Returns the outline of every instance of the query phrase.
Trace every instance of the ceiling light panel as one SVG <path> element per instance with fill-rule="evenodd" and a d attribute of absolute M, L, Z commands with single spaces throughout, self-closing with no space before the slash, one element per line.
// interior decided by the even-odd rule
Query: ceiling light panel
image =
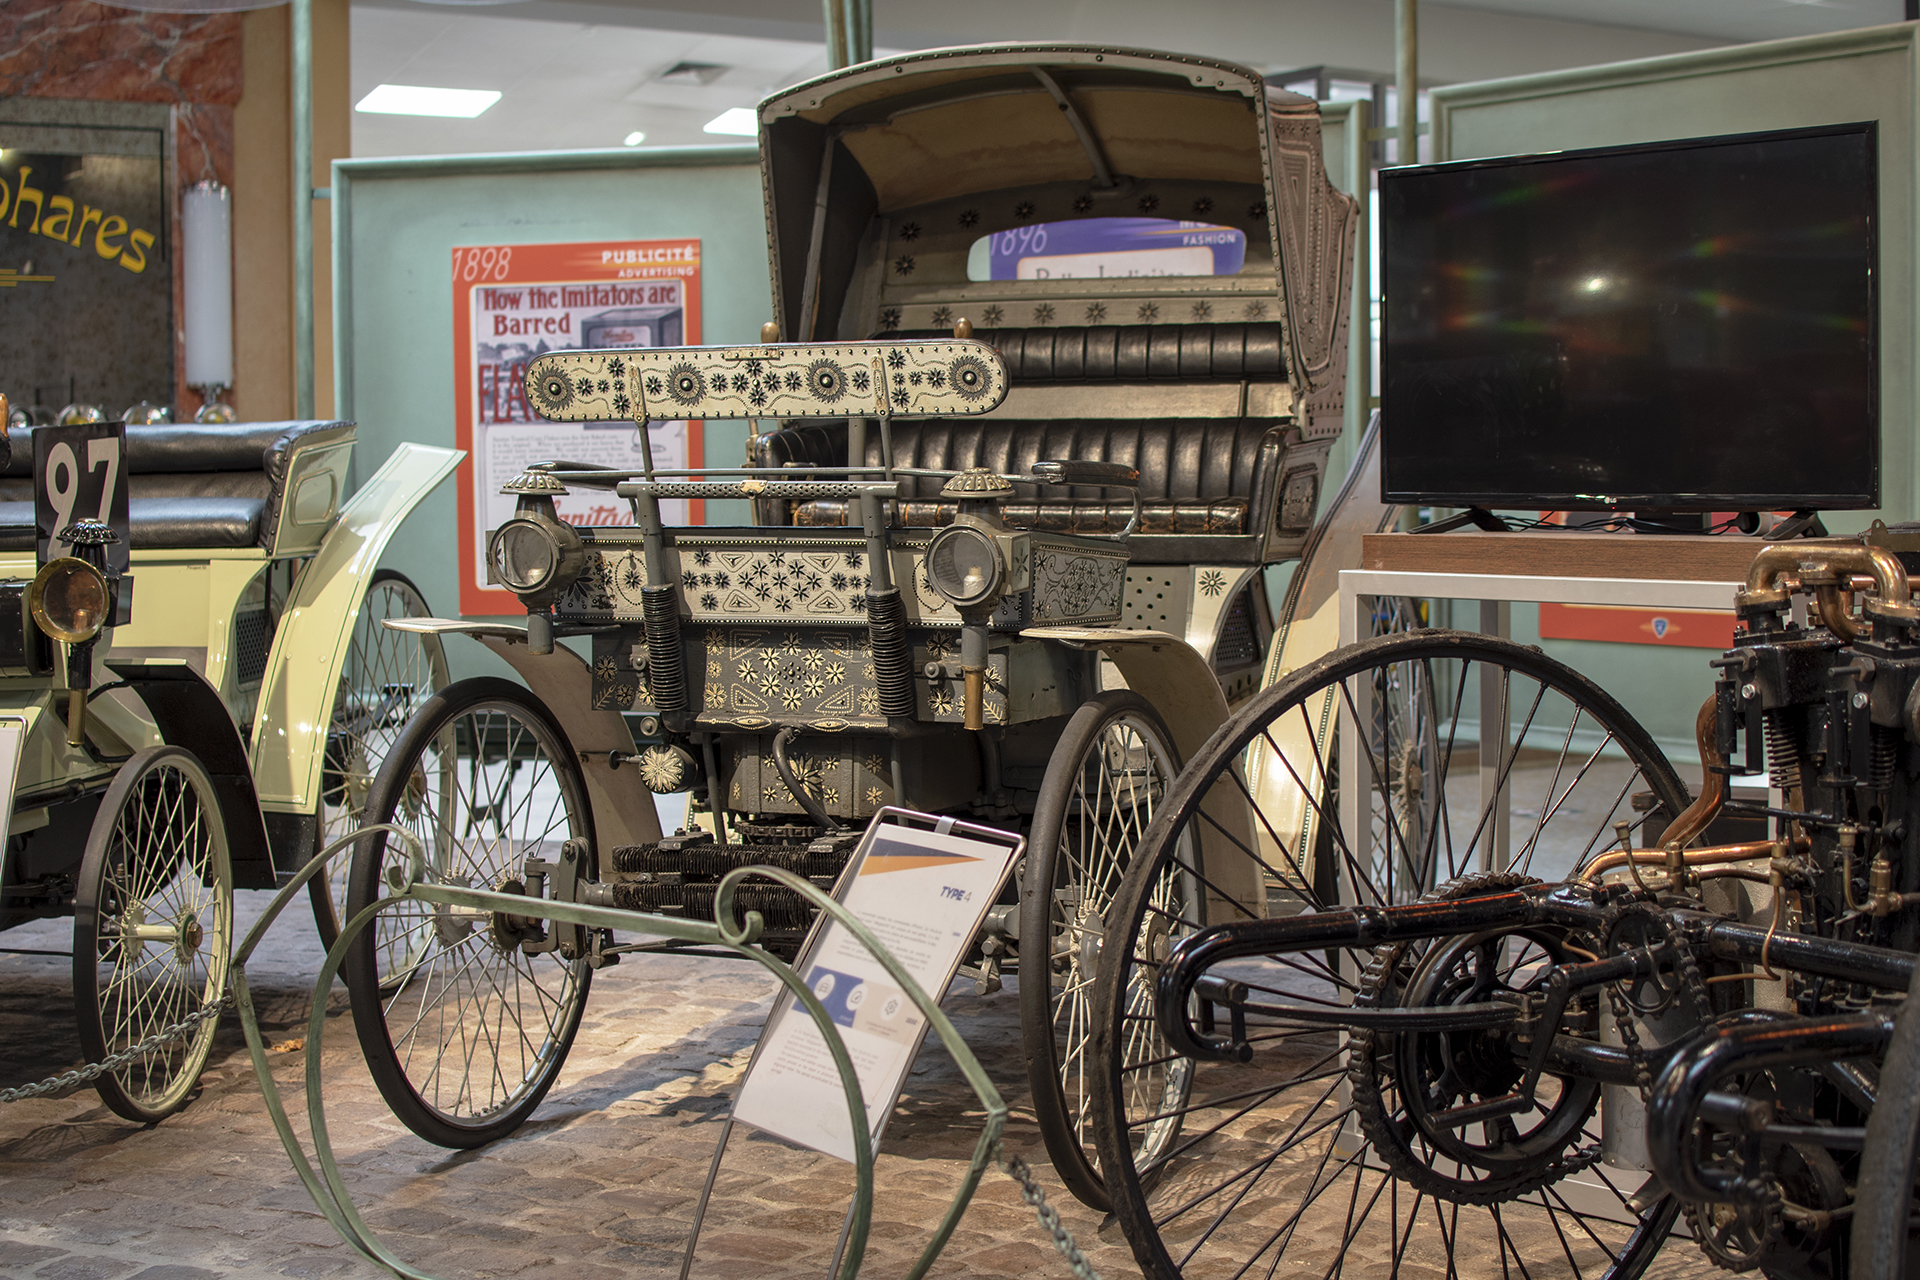
<path fill-rule="evenodd" d="M 703 125 L 703 133 L 751 137 L 757 136 L 758 126 L 757 114 L 752 107 L 733 107 Z"/>
<path fill-rule="evenodd" d="M 482 114 L 502 97 L 498 90 L 475 90 L 389 84 L 379 84 L 355 105 L 355 111 L 376 114 L 472 119 Z"/>

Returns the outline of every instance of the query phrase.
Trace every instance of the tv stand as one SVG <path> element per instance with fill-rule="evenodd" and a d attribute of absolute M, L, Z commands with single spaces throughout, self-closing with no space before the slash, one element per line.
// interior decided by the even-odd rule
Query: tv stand
<path fill-rule="evenodd" d="M 1774 526 L 1767 535 L 1767 541 L 1783 541 L 1799 537 L 1819 538 L 1828 536 L 1828 531 L 1823 524 L 1817 511 L 1810 509 L 1795 510 L 1791 517 Z"/>
<path fill-rule="evenodd" d="M 1477 507 L 1469 507 L 1451 516 L 1409 531 L 1414 534 L 1435 534 L 1448 532 L 1470 525 L 1487 532 L 1512 532 L 1511 527 L 1506 521 L 1489 510 Z"/>

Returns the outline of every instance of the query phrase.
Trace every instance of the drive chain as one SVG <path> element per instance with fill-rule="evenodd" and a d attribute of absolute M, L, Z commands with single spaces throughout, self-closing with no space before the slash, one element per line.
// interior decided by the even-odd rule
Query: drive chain
<path fill-rule="evenodd" d="M 1055 1247 L 1066 1260 L 1077 1280 L 1099 1280 L 1098 1274 L 1060 1218 L 1057 1210 L 1049 1203 L 1026 1163 L 1018 1156 L 1007 1152 L 1003 1146 L 997 1146 L 996 1153 L 1001 1168 L 1020 1185 L 1023 1201 L 1035 1211 L 1040 1224 L 1049 1234 Z"/>
<path fill-rule="evenodd" d="M 109 1055 L 103 1059 L 34 1083 L 0 1091 L 0 1105 L 65 1091 L 89 1083 L 129 1062 L 153 1052 L 171 1042 L 184 1037 L 205 1021 L 217 1017 L 232 1005 L 231 999 L 227 998 L 195 1011 L 180 1021 L 133 1045 Z"/>

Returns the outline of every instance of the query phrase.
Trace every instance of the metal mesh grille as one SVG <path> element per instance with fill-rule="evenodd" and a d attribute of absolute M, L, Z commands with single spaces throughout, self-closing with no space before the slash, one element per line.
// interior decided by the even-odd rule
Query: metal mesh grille
<path fill-rule="evenodd" d="M 1222 625 L 1220 637 L 1215 649 L 1214 664 L 1217 671 L 1226 671 L 1259 662 L 1262 656 L 1253 624 L 1248 612 L 1250 592 L 1243 592 L 1235 598 Z"/>
<path fill-rule="evenodd" d="M 265 673 L 272 637 L 272 628 L 268 611 L 262 608 L 240 611 L 235 617 L 235 659 L 239 682 L 243 684 L 259 681 Z"/>

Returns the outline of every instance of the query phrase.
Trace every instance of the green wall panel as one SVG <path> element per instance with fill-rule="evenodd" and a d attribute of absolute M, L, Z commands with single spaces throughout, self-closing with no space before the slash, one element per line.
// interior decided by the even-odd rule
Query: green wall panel
<path fill-rule="evenodd" d="M 454 246 L 697 237 L 702 241 L 702 338 L 709 343 L 753 343 L 771 310 L 758 153 L 752 146 L 340 161 L 333 168 L 336 400 L 341 415 L 359 422 L 356 477 L 370 475 L 398 443 L 406 441 L 454 445 L 454 363 L 450 251 Z M 418 582 L 436 611 L 450 615 L 457 606 L 455 484 L 452 479 L 418 508 L 383 560 Z M 704 431 L 708 465 L 736 465 L 744 459 L 746 423 L 708 423 Z M 747 522 L 746 503 L 710 503 L 709 519 L 716 523 Z"/>

